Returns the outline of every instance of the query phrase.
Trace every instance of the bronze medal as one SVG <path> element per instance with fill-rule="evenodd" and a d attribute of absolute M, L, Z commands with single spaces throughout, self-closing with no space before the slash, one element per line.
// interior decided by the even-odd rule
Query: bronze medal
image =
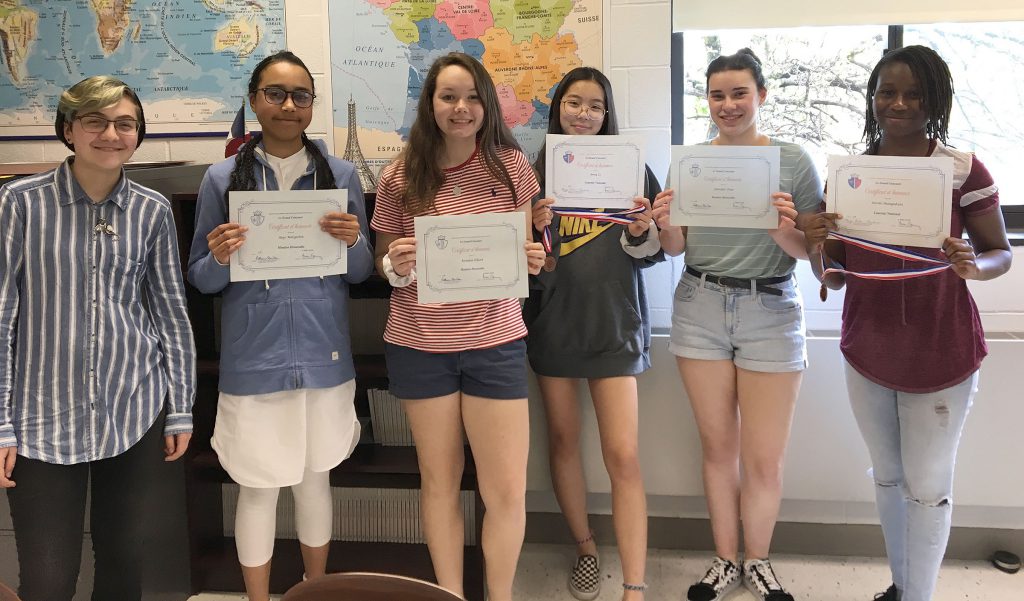
<path fill-rule="evenodd" d="M 820 289 L 819 295 L 822 302 L 825 302 L 827 298 L 827 289 L 826 285 L 822 282 Z"/>
<path fill-rule="evenodd" d="M 543 269 L 548 272 L 554 271 L 557 261 L 557 259 L 552 255 L 547 255 L 544 260 Z"/>

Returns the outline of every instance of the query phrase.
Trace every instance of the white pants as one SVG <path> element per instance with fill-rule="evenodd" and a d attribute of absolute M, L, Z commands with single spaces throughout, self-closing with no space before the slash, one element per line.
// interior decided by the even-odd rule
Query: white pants
<path fill-rule="evenodd" d="M 235 533 L 237 552 L 240 563 L 247 567 L 257 567 L 266 564 L 272 558 L 276 527 L 276 508 L 280 488 L 255 488 L 240 486 L 236 510 Z M 295 501 L 296 527 L 300 543 L 309 547 L 320 547 L 330 542 L 332 531 L 332 503 L 328 471 L 313 472 L 306 469 L 301 482 L 291 487 Z"/>

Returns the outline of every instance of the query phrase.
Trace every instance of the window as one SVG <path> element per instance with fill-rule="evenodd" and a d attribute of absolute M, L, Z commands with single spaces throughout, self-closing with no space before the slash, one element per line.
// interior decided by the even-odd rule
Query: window
<path fill-rule="evenodd" d="M 729 54 L 748 46 L 762 60 L 762 69 L 768 85 L 768 99 L 760 114 L 760 129 L 769 135 L 800 144 L 810 153 L 824 176 L 827 155 L 861 153 L 866 83 L 871 70 L 886 47 L 887 29 L 883 26 L 829 27 L 762 30 L 738 30 L 715 32 L 687 32 L 683 35 L 685 82 L 683 105 L 684 123 L 683 140 L 685 144 L 693 144 L 715 137 L 715 127 L 709 116 L 705 93 L 705 70 L 709 61 L 721 54 Z"/>
<path fill-rule="evenodd" d="M 950 120 L 950 144 L 960 149 L 975 152 L 989 170 L 1000 189 L 1000 203 L 1006 205 L 1024 205 L 1024 181 L 1013 171 L 1024 162 L 1024 83 L 1024 67 L 1017 58 L 1024 49 L 1024 22 L 999 23 L 944 24 L 905 26 L 904 31 L 904 45 L 921 44 L 935 49 L 948 63 L 953 79 L 955 94 L 953 110 Z"/>
<path fill-rule="evenodd" d="M 950 127 L 950 145 L 978 153 L 999 186 L 1004 216 L 1009 227 L 1024 227 L 1024 182 L 1010 169 L 1024 162 L 1024 67 L 1016 58 L 1024 48 L 1024 22 L 1012 22 L 892 26 L 874 25 L 757 29 L 687 30 L 673 37 L 673 144 L 695 144 L 714 137 L 715 131 L 705 98 L 705 70 L 709 61 L 721 54 L 729 54 L 748 46 L 761 60 L 768 87 L 768 100 L 761 112 L 761 130 L 770 135 L 800 144 L 810 153 L 824 178 L 828 154 L 850 154 L 864 151 L 862 138 L 868 76 L 887 46 L 921 44 L 934 48 L 949 64 L 956 93 Z M 647 272 L 653 326 L 662 332 L 670 326 L 671 293 L 682 269 L 682 261 L 671 261 Z"/>

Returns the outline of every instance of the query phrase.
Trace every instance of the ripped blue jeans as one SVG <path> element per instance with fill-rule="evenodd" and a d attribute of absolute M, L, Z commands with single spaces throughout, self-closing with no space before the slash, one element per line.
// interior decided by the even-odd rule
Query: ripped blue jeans
<path fill-rule="evenodd" d="M 872 460 L 877 505 L 893 580 L 900 594 L 900 601 L 931 601 L 951 527 L 953 470 L 963 425 L 977 389 L 978 371 L 960 383 L 934 393 L 916 394 L 896 391 L 868 380 L 847 363 L 846 378 L 852 409 Z"/>

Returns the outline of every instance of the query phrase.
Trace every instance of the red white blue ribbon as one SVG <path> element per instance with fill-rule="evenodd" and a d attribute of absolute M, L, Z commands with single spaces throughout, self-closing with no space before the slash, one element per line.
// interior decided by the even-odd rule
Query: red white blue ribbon
<path fill-rule="evenodd" d="M 636 221 L 635 215 L 646 210 L 646 206 L 639 206 L 628 210 L 611 213 L 604 213 L 598 210 L 562 208 L 557 209 L 552 207 L 552 212 L 561 216 L 582 218 L 600 222 L 608 222 L 628 225 Z M 550 226 L 545 226 L 542 236 L 542 240 L 546 253 L 550 254 L 553 249 L 553 244 Z"/>
<path fill-rule="evenodd" d="M 851 236 L 830 231 L 826 237 L 836 239 L 865 250 L 908 261 L 929 264 L 929 267 L 862 272 L 850 271 L 843 268 L 825 266 L 825 253 L 821 252 L 822 272 L 823 277 L 831 273 L 843 274 L 863 279 L 884 280 L 901 280 L 932 275 L 949 269 L 953 266 L 948 260 L 931 257 L 901 248 L 882 244 Z"/>

